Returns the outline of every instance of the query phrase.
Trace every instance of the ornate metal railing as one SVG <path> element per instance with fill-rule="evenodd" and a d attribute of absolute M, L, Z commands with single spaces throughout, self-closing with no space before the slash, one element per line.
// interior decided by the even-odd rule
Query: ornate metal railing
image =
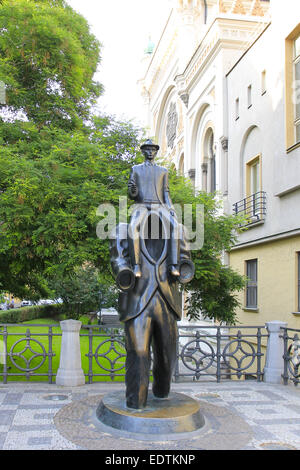
<path fill-rule="evenodd" d="M 284 344 L 284 353 L 283 357 L 284 361 L 284 371 L 282 376 L 284 384 L 287 385 L 290 379 L 296 387 L 300 381 L 300 340 L 299 338 L 300 330 L 289 328 L 282 328 L 283 334 L 282 336 Z"/>
<path fill-rule="evenodd" d="M 53 336 L 61 336 L 61 333 L 54 333 L 52 328 L 61 326 L 58 325 L 31 324 L 27 327 L 21 324 L 0 324 L 0 374 L 3 378 L 3 383 L 7 383 L 7 379 L 11 376 L 18 377 L 25 377 L 29 380 L 32 376 L 48 377 L 48 382 L 51 384 L 56 373 L 52 368 L 54 354 L 53 349 Z M 37 339 L 37 337 L 44 337 L 48 337 L 47 346 Z M 41 327 L 45 328 L 45 333 L 37 332 L 33 332 L 36 327 Z M 26 332 L 22 331 L 15 331 L 14 326 L 22 329 L 26 328 Z M 13 338 L 17 339 L 14 342 Z"/>
<path fill-rule="evenodd" d="M 266 215 L 266 192 L 260 191 L 233 204 L 233 212 L 238 215 L 243 215 L 245 218 L 245 222 L 241 225 L 247 226 L 264 220 Z"/>
<path fill-rule="evenodd" d="M 254 378 L 258 381 L 262 380 L 263 373 L 262 368 L 262 359 L 264 355 L 262 351 L 262 338 L 269 337 L 264 326 L 231 326 L 225 328 L 221 326 L 210 326 L 200 327 L 197 325 L 191 325 L 180 328 L 181 332 L 179 336 L 176 371 L 175 372 L 175 380 L 179 381 L 181 377 L 187 377 L 193 380 L 199 380 L 201 376 L 213 376 L 219 383 L 222 378 L 229 379 L 235 376 L 239 379 L 244 378 Z"/>
<path fill-rule="evenodd" d="M 88 333 L 81 333 L 80 337 L 88 337 L 88 351 L 86 355 L 89 360 L 89 366 L 88 371 L 85 375 L 88 379 L 88 383 L 92 383 L 94 377 L 105 377 L 111 380 L 113 380 L 118 377 L 125 377 L 125 363 L 126 355 L 124 333 L 123 327 L 118 328 L 114 325 L 106 325 L 105 327 L 90 325 L 88 326 L 84 326 L 83 328 L 88 330 Z"/>
<path fill-rule="evenodd" d="M 229 379 L 235 376 L 239 379 L 244 378 L 254 378 L 258 381 L 262 381 L 262 360 L 263 356 L 262 347 L 262 337 L 268 337 L 264 326 L 231 327 L 190 325 L 188 326 L 180 326 L 177 347 L 177 358 L 174 376 L 174 380 L 178 382 L 182 380 L 198 380 L 202 377 L 208 378 L 213 377 L 218 383 L 222 379 Z M 89 336 L 89 349 L 86 355 L 89 359 L 88 383 L 92 383 L 95 377 L 100 376 L 109 378 L 113 380 L 117 377 L 124 377 L 126 353 L 123 329 L 107 325 L 102 332 L 97 331 L 99 327 L 87 326 L 88 333 L 80 336 Z"/>
<path fill-rule="evenodd" d="M 179 327 L 179 335 L 177 345 L 177 358 L 174 376 L 175 381 L 195 380 L 212 378 L 219 383 L 222 379 L 239 378 L 253 378 L 261 382 L 263 373 L 262 368 L 263 351 L 262 346 L 262 339 L 268 336 L 264 326 L 234 326 L 230 327 L 189 325 Z M 49 384 L 53 382 L 58 364 L 53 368 L 53 357 L 59 355 L 58 342 L 53 349 L 53 338 L 62 335 L 58 325 L 46 325 L 32 324 L 28 327 L 20 324 L 1 324 L 0 330 L 0 374 L 3 378 L 3 382 L 7 383 L 8 378 L 14 376 L 23 376 L 29 380 L 34 376 L 47 377 Z M 124 380 L 126 355 L 124 333 L 123 327 L 117 329 L 115 325 L 88 325 L 82 327 L 80 334 L 81 339 L 82 357 L 88 357 L 88 365 L 84 371 L 88 383 L 98 380 Z M 34 332 L 35 327 L 43 327 L 46 333 Z M 47 337 L 47 341 L 39 341 L 38 336 Z M 17 331 L 12 327 L 19 327 Z M 25 328 L 21 332 L 20 327 Z"/>

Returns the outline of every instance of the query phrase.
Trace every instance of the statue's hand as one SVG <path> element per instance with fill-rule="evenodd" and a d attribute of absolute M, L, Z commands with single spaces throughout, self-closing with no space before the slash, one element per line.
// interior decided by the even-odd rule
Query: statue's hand
<path fill-rule="evenodd" d="M 131 194 L 135 196 L 137 195 L 138 191 L 137 185 L 133 182 L 132 182 L 128 184 L 130 185 L 129 186 Z"/>

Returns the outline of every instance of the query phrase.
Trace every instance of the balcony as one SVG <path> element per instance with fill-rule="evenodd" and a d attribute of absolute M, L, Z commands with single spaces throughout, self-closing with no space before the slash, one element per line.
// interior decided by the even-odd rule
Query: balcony
<path fill-rule="evenodd" d="M 237 215 L 241 215 L 245 217 L 245 221 L 240 226 L 250 226 L 256 224 L 265 220 L 266 212 L 266 192 L 260 191 L 233 204 L 233 212 Z"/>

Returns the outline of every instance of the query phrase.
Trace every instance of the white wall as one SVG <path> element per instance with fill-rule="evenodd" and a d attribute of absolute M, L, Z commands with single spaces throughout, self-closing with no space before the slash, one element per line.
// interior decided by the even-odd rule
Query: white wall
<path fill-rule="evenodd" d="M 300 191 L 293 191 L 287 196 L 279 197 L 275 195 L 282 191 L 291 189 L 296 183 L 300 184 L 300 148 L 296 149 L 290 153 L 286 153 L 285 132 L 284 74 L 285 62 L 285 38 L 295 27 L 300 17 L 300 2 L 289 0 L 283 3 L 275 0 L 274 3 L 272 23 L 264 33 L 227 76 L 228 96 L 228 127 L 229 149 L 229 200 L 230 206 L 245 196 L 245 162 L 258 153 L 262 152 L 262 181 L 263 189 L 267 194 L 267 214 L 265 223 L 249 230 L 239 237 L 240 243 L 300 228 Z M 261 90 L 261 73 L 266 69 L 266 94 L 262 95 Z M 247 99 L 247 87 L 252 84 L 252 107 L 248 110 Z M 238 96 L 240 100 L 240 118 L 235 121 L 235 101 Z M 249 130 L 255 126 L 257 127 L 248 136 Z"/>

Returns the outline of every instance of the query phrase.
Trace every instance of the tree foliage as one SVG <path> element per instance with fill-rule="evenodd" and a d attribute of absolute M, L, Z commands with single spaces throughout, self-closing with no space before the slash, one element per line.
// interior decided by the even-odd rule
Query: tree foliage
<path fill-rule="evenodd" d="M 110 267 L 108 240 L 100 240 L 95 233 L 99 218 L 97 207 L 104 203 L 113 204 L 118 211 L 119 196 L 126 196 L 130 167 L 142 160 L 139 150 L 141 131 L 129 122 L 120 122 L 110 116 L 94 116 L 92 108 L 101 91 L 101 85 L 94 81 L 94 74 L 100 61 L 100 44 L 90 32 L 86 20 L 61 0 L 4 0 L 0 5 L 0 78 L 6 85 L 7 104 L 2 106 L 2 118 L 0 122 L 0 284 L 2 289 L 22 298 L 39 299 L 63 289 L 72 291 L 73 299 L 68 298 L 74 314 L 91 305 L 91 299 L 88 295 L 88 275 L 92 276 L 90 291 L 95 302 L 99 279 L 106 286 L 113 283 Z M 186 287 L 190 300 L 188 313 L 191 318 L 197 318 L 199 310 L 208 317 L 228 322 L 234 322 L 237 303 L 235 292 L 243 288 L 243 278 L 222 263 L 222 254 L 232 246 L 239 220 L 235 217 L 222 215 L 214 196 L 202 192 L 195 196 L 190 183 L 170 169 L 170 191 L 174 203 L 204 204 L 205 237 L 202 249 L 191 253 L 196 267 L 195 279 Z M 83 270 L 83 266 L 91 266 L 98 276 Z M 80 304 L 79 292 L 87 301 Z"/>
<path fill-rule="evenodd" d="M 137 158 L 138 130 L 128 123 L 119 123 L 108 117 L 96 117 L 89 126 L 71 133 L 55 128 L 46 127 L 40 133 L 32 123 L 3 123 L 0 127 L 0 188 L 1 192 L 0 218 L 1 222 L 0 243 L 0 282 L 10 291 L 21 297 L 45 296 L 47 288 L 45 279 L 70 273 L 76 266 L 80 266 L 85 262 L 93 263 L 100 271 L 105 278 L 109 277 L 109 258 L 107 241 L 100 240 L 96 234 L 96 228 L 99 217 L 96 212 L 100 204 L 109 202 L 118 207 L 119 195 L 126 195 L 130 168 Z"/>
<path fill-rule="evenodd" d="M 56 276 L 50 281 L 49 286 L 52 289 L 55 296 L 63 300 L 64 307 L 64 311 L 70 318 L 77 319 L 85 313 L 99 310 L 100 306 L 108 308 L 117 306 L 117 293 L 112 284 L 105 283 L 99 279 L 99 272 L 91 265 L 77 266 L 69 275 L 64 277 Z"/>
<path fill-rule="evenodd" d="M 174 170 L 170 170 L 170 188 L 173 202 L 182 205 L 191 204 L 193 208 L 193 224 L 196 229 L 196 222 L 195 213 L 197 204 L 202 206 L 204 211 L 203 223 L 204 227 L 204 241 L 201 249 L 192 251 L 192 258 L 195 265 L 195 275 L 193 280 L 184 287 L 188 301 L 186 302 L 187 314 L 191 320 L 199 319 L 200 313 L 204 317 L 231 324 L 236 322 L 236 309 L 239 305 L 237 293 L 245 287 L 245 278 L 224 263 L 223 256 L 225 251 L 229 252 L 236 241 L 236 236 L 243 218 L 223 213 L 220 200 L 216 194 L 200 192 L 195 195 L 191 183 L 182 176 L 178 176 Z"/>
<path fill-rule="evenodd" d="M 93 78 L 100 60 L 100 45 L 97 39 L 90 33 L 87 21 L 62 1 L 41 1 L 12 0 L 4 1 L 0 8 L 0 22 L 1 26 L 0 43 L 0 80 L 6 84 L 6 105 L 2 106 L 2 112 L 6 111 L 6 116 L 19 116 L 34 122 L 38 128 L 51 124 L 66 129 L 72 129 L 80 124 L 81 120 L 89 116 L 91 106 L 99 96 L 102 88 Z"/>

